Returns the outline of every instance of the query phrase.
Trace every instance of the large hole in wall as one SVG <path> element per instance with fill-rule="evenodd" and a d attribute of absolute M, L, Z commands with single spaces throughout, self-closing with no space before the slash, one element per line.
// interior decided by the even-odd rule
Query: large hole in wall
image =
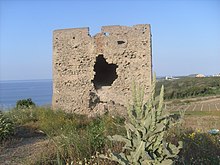
<path fill-rule="evenodd" d="M 115 80 L 116 80 L 118 76 L 116 72 L 116 68 L 119 67 L 115 64 L 108 64 L 106 61 L 106 60 L 102 54 L 96 57 L 96 61 L 94 67 L 95 74 L 94 78 L 95 79 L 91 81 L 95 84 L 94 85 L 95 89 L 99 89 L 103 87 L 101 86 L 111 86 L 114 81 Z"/>

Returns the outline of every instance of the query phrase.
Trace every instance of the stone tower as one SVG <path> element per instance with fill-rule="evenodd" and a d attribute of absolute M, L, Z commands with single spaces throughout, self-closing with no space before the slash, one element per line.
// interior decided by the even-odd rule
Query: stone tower
<path fill-rule="evenodd" d="M 132 95 L 131 93 L 132 83 L 135 82 L 145 86 L 145 92 L 147 93 L 152 80 L 152 55 L 150 24 L 139 24 L 131 27 L 125 26 L 104 26 L 101 28 L 101 32 L 92 37 L 89 33 L 89 28 L 77 28 L 58 30 L 53 31 L 53 97 L 52 106 L 56 109 L 61 109 L 67 112 L 73 112 L 83 114 L 90 114 L 103 113 L 106 111 L 112 111 L 117 110 L 124 111 Z"/>

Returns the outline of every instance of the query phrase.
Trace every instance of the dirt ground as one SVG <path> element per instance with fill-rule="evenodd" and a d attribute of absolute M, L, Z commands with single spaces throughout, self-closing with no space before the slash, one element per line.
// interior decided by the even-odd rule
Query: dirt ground
<path fill-rule="evenodd" d="M 43 152 L 46 151 L 49 142 L 44 134 L 35 130 L 31 130 L 27 128 L 23 127 L 19 127 L 13 138 L 2 144 L 1 143 L 0 150 L 0 165 L 25 165 L 30 163 L 29 160 L 33 160 L 37 158 L 38 157 L 40 157 Z"/>
<path fill-rule="evenodd" d="M 185 112 L 184 119 L 184 125 L 189 128 L 198 129 L 203 132 L 207 132 L 211 129 L 216 128 L 216 129 L 220 129 L 220 98 L 212 97 L 208 98 L 208 97 L 204 98 L 195 98 L 192 102 L 188 102 L 188 103 L 184 100 L 180 100 L 179 104 L 175 104 L 169 103 L 169 105 L 165 108 L 172 113 L 173 112 L 183 111 Z"/>

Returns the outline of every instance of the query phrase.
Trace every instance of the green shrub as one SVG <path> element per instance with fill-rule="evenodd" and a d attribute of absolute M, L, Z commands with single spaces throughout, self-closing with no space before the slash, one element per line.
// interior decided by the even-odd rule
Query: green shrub
<path fill-rule="evenodd" d="M 190 133 L 188 133 L 186 134 L 181 137 L 183 141 L 183 148 L 180 154 L 180 156 L 178 160 L 174 163 L 179 165 L 182 164 L 207 164 L 218 165 L 220 161 L 220 145 L 219 141 L 220 137 L 219 135 L 214 136 L 207 133 L 203 133 L 199 131 L 194 131 Z"/>
<path fill-rule="evenodd" d="M 18 100 L 16 103 L 16 108 L 19 109 L 29 109 L 37 106 L 36 105 L 32 100 L 33 99 L 30 98 L 26 99 Z"/>
<path fill-rule="evenodd" d="M 183 147 L 179 154 L 179 156 L 177 160 L 175 160 L 174 164 L 177 165 L 183 165 L 190 164 L 194 165 L 199 164 L 218 165 L 220 161 L 220 142 L 219 144 L 220 135 L 211 135 L 207 133 L 205 133 L 200 130 L 199 129 L 195 130 L 189 128 L 185 128 L 181 125 L 176 125 L 176 126 L 170 129 L 167 135 L 167 141 L 174 143 L 175 143 L 179 140 L 183 141 Z"/>
<path fill-rule="evenodd" d="M 105 138 L 104 133 L 105 129 L 105 125 L 104 121 L 100 118 L 97 118 L 95 119 L 88 125 L 87 130 L 89 135 L 89 139 L 91 147 L 91 148 L 94 152 L 99 150 L 104 147 L 105 142 Z"/>
<path fill-rule="evenodd" d="M 14 133 L 14 125 L 13 123 L 8 117 L 4 116 L 4 115 L 0 110 L 0 141 L 7 139 L 8 137 Z"/>
<path fill-rule="evenodd" d="M 154 80 L 151 91 L 151 96 L 147 103 L 143 103 L 144 94 L 143 89 L 134 85 L 133 94 L 133 103 L 128 110 L 129 120 L 125 124 L 125 128 L 127 132 L 127 136 L 116 135 L 108 137 L 110 140 L 124 142 L 124 146 L 122 152 L 120 153 L 111 152 L 109 157 L 107 156 L 101 155 L 102 158 L 110 159 L 116 161 L 121 164 L 126 165 L 131 165 L 160 164 L 172 164 L 178 156 L 177 154 L 179 153 L 182 146 L 182 142 L 178 142 L 178 148 L 174 144 L 168 143 L 165 139 L 165 134 L 171 126 L 171 116 L 167 112 L 163 111 L 163 87 L 162 87 L 159 98 L 155 98 L 154 94 L 155 88 L 155 84 L 156 80 Z"/>

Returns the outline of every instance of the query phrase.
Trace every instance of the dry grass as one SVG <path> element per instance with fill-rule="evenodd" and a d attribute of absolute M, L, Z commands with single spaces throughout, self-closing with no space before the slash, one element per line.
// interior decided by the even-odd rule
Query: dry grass
<path fill-rule="evenodd" d="M 193 102 L 182 104 L 182 103 L 186 101 L 182 100 L 180 104 L 175 104 L 169 103 L 169 104 L 166 108 L 172 113 L 179 114 L 180 111 L 184 111 L 185 112 L 184 121 L 184 126 L 187 128 L 199 129 L 203 131 L 204 132 L 209 132 L 207 131 L 213 128 L 220 128 L 220 98 L 212 97 L 211 98 L 207 98 L 203 100 L 199 101 L 197 100 Z"/>
<path fill-rule="evenodd" d="M 207 132 L 211 129 L 216 128 L 220 128 L 220 117 L 218 116 L 200 116 L 202 117 L 196 116 L 186 116 L 184 120 L 185 120 L 184 125 L 185 127 L 194 129 L 194 130 L 198 129 L 202 131 L 203 132 Z"/>

